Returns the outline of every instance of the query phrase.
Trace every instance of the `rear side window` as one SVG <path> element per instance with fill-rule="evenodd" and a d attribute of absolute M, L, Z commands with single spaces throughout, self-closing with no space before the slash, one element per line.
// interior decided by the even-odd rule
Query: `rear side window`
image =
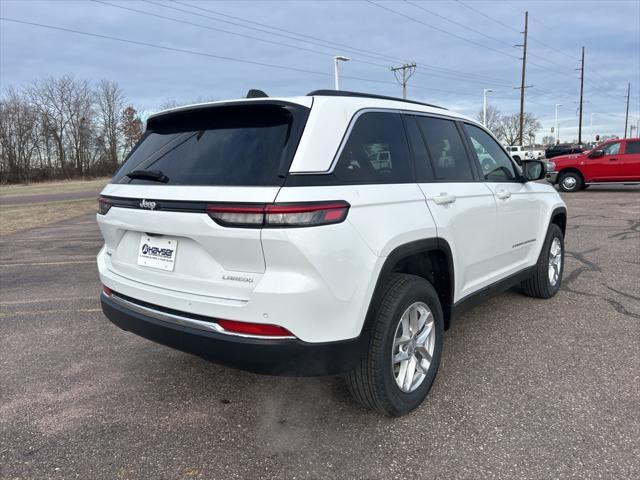
<path fill-rule="evenodd" d="M 438 118 L 424 117 L 419 116 L 417 119 L 426 142 L 435 176 L 435 181 L 451 182 L 473 181 L 473 175 L 463 142 L 456 125 L 453 121 Z"/>
<path fill-rule="evenodd" d="M 367 112 L 358 117 L 340 154 L 334 173 L 340 181 L 348 183 L 374 183 L 407 182 L 412 181 L 412 169 L 402 121 L 400 113 L 391 112 Z"/>
<path fill-rule="evenodd" d="M 515 181 L 516 177 L 512 162 L 508 156 L 494 139 L 487 133 L 481 129 L 473 125 L 465 124 L 464 128 L 474 150 L 476 159 L 483 175 L 485 180 L 493 182 Z"/>
<path fill-rule="evenodd" d="M 173 185 L 281 186 L 291 161 L 300 135 L 295 134 L 304 127 L 304 119 L 302 127 L 295 124 L 294 107 L 286 108 L 280 105 L 260 105 L 215 107 L 193 111 L 176 112 L 150 120 L 146 134 L 113 179 L 113 183 L 154 183 L 146 179 L 132 179 L 126 175 L 134 170 L 157 170 L 169 179 L 166 183 Z"/>
<path fill-rule="evenodd" d="M 640 154 L 640 141 L 628 141 L 626 145 L 625 153 L 628 154 Z"/>

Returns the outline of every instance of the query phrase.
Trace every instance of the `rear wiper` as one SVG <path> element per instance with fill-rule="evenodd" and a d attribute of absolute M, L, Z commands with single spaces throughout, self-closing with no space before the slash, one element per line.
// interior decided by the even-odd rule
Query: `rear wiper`
<path fill-rule="evenodd" d="M 126 174 L 129 178 L 134 179 L 139 179 L 155 181 L 163 183 L 168 183 L 170 179 L 159 170 L 134 170 Z"/>

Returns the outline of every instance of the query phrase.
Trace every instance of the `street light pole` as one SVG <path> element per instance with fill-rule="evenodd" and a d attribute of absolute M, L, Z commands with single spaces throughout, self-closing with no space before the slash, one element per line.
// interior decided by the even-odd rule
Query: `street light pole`
<path fill-rule="evenodd" d="M 494 91 L 491 89 L 484 89 L 483 92 L 483 124 L 486 128 L 486 124 L 487 104 L 487 93 L 490 93 Z"/>
<path fill-rule="evenodd" d="M 597 114 L 596 112 L 592 112 L 591 114 L 590 112 L 590 139 L 591 143 L 596 143 L 594 142 L 593 131 L 593 116 Z"/>
<path fill-rule="evenodd" d="M 334 74 L 335 86 L 335 90 L 339 90 L 340 89 L 339 84 L 339 72 L 338 63 L 339 61 L 343 61 L 345 62 L 350 60 L 350 58 L 349 57 L 341 56 L 334 56 Z"/>
<path fill-rule="evenodd" d="M 555 104 L 555 130 L 556 142 L 554 143 L 558 144 L 559 142 L 559 133 L 558 114 L 558 108 L 564 105 L 562 104 Z"/>

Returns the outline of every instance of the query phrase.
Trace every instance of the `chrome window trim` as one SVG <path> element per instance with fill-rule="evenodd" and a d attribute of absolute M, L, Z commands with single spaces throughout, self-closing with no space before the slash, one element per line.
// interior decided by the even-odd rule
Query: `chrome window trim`
<path fill-rule="evenodd" d="M 245 334 L 227 331 L 217 323 L 203 321 L 164 312 L 140 305 L 120 297 L 115 292 L 107 296 L 103 291 L 102 295 L 123 307 L 133 311 L 153 318 L 158 320 L 176 325 L 189 327 L 205 331 L 218 333 L 226 335 L 244 338 L 270 340 L 276 340 L 295 339 L 295 336 L 269 336 Z"/>

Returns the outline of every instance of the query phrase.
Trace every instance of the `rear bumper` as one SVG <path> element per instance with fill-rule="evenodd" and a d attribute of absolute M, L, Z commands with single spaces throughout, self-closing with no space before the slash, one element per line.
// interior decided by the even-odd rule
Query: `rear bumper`
<path fill-rule="evenodd" d="M 212 331 L 207 331 L 164 321 L 126 307 L 103 294 L 101 294 L 102 310 L 109 320 L 120 328 L 166 346 L 196 355 L 212 362 L 260 374 L 306 376 L 326 375 L 342 373 L 354 369 L 360 359 L 361 343 L 359 338 L 337 342 L 315 343 L 304 342 L 297 339 L 261 339 L 238 337 Z"/>

